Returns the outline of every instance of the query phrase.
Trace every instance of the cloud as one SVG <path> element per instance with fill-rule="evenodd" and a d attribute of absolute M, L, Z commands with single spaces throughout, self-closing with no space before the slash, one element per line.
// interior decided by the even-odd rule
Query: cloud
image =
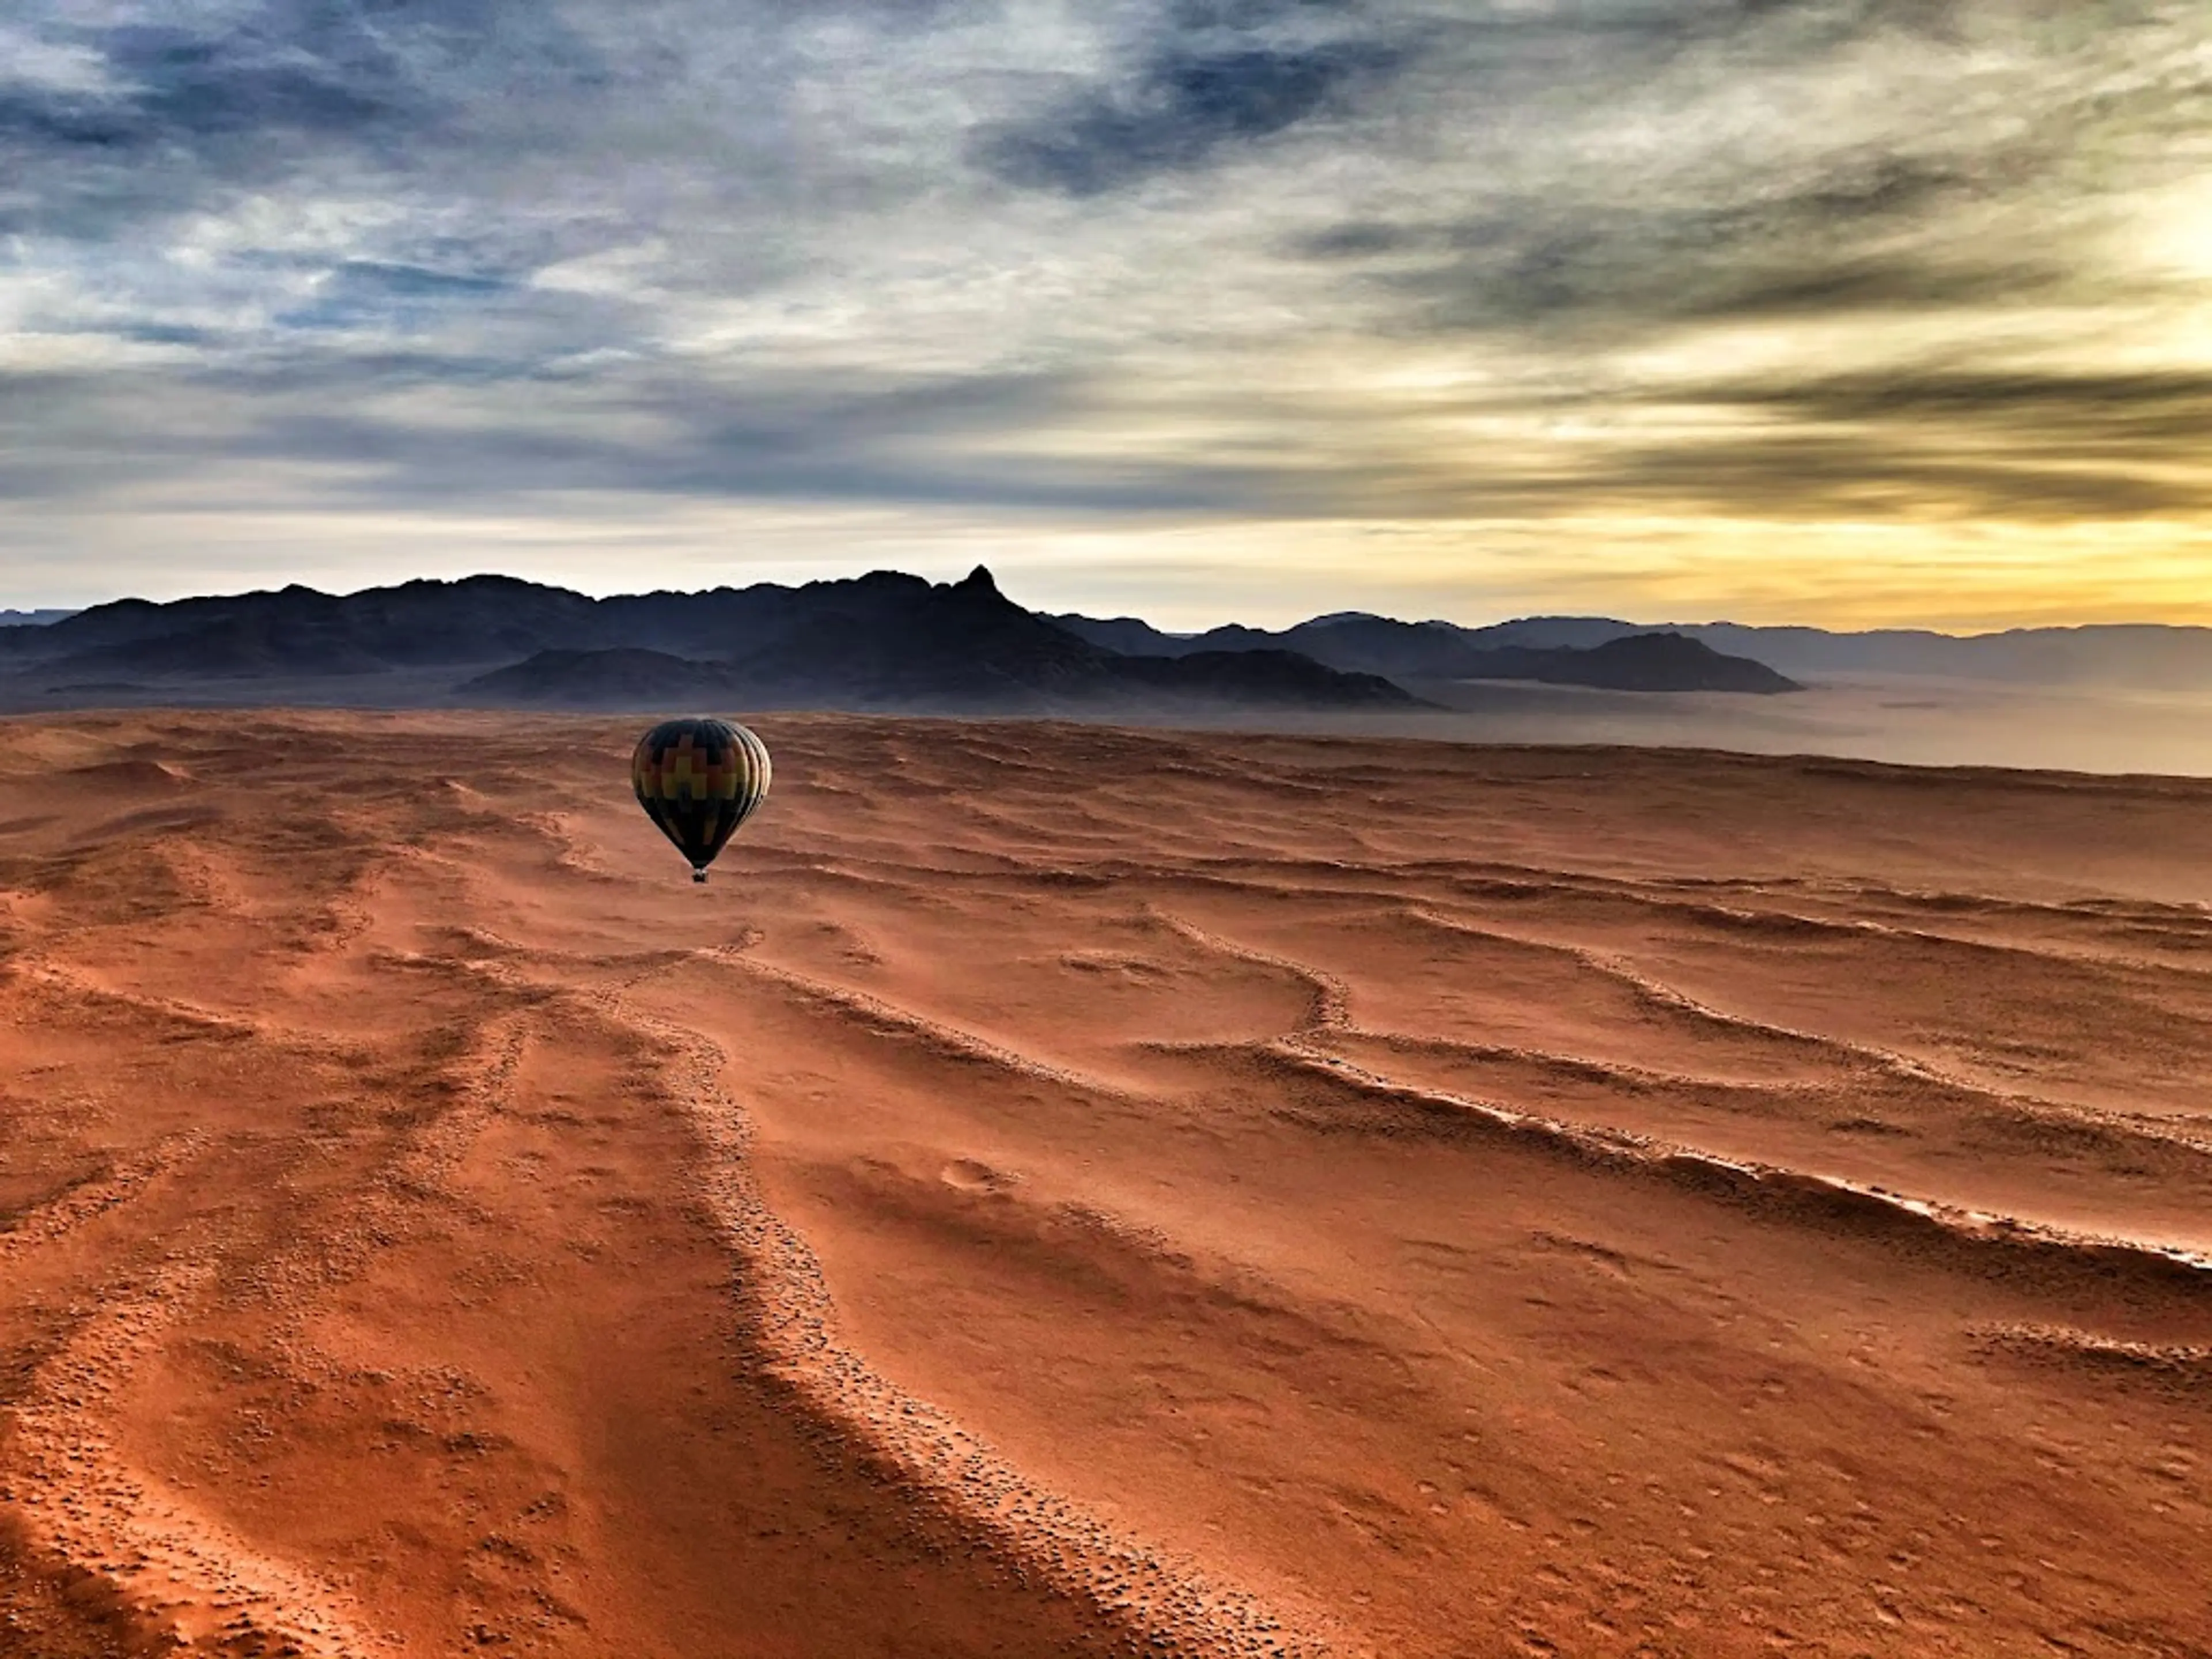
<path fill-rule="evenodd" d="M 352 172 L 392 180 L 441 172 L 441 147 L 466 143 L 471 102 L 489 97 L 555 100 L 594 84 L 599 68 L 590 51 L 549 11 L 509 0 L 425 0 L 398 6 L 374 0 L 181 0 L 176 4 L 79 5 L 73 0 L 29 0 L 30 44 L 73 72 L 0 80 L 0 233 L 110 235 L 137 221 L 166 219 L 240 189 L 282 188 L 283 181 Z M 465 173 L 483 158 L 447 151 Z"/>
<path fill-rule="evenodd" d="M 0 494 L 82 519 L 87 550 L 128 571 L 133 515 L 213 493 L 245 514 L 259 494 L 337 514 L 503 506 L 571 495 L 964 510 L 1089 514 L 1103 532 L 1167 514 L 1220 526 L 1622 512 L 1766 520 L 2082 523 L 2212 515 L 2205 463 L 2191 444 L 2212 349 L 2192 295 L 2211 272 L 2212 160 L 2195 113 L 2212 94 L 2212 27 L 2200 9 L 2154 0 L 20 0 L 0 37 Z"/>
<path fill-rule="evenodd" d="M 365 323 L 389 325 L 404 321 L 412 312 L 481 301 L 512 291 L 517 284 L 500 274 L 441 270 L 414 264 L 356 259 L 343 261 L 319 274 L 312 295 L 306 303 L 275 313 L 274 323 L 285 329 L 348 328 Z"/>
<path fill-rule="evenodd" d="M 1154 175 L 1205 167 L 1239 147 L 1257 143 L 1338 109 L 1353 88 L 1386 79 L 1403 55 L 1378 41 L 1355 41 L 1285 50 L 1254 46 L 1206 51 L 1171 45 L 1145 61 L 1125 84 L 1085 88 L 1030 118 L 988 131 L 977 149 L 985 167 L 1006 182 L 1086 198 L 1137 184 Z"/>

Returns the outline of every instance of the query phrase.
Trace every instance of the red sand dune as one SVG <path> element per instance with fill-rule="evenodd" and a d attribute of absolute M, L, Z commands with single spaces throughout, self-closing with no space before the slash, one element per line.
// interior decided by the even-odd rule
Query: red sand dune
<path fill-rule="evenodd" d="M 2212 1653 L 2212 783 L 1967 773 L 1659 751 L 1530 750 L 825 718 L 766 720 L 776 793 L 700 890 L 627 797 L 628 724 L 557 719 L 223 714 L 0 723 L 0 1653 L 430 1656 L 475 1650 L 690 1659 L 721 1656 Z"/>

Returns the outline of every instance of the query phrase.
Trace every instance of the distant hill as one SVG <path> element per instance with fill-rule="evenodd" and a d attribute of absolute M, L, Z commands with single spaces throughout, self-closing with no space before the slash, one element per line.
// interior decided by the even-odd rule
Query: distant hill
<path fill-rule="evenodd" d="M 1761 659 L 1792 673 L 1912 675 L 2051 687 L 2081 686 L 2155 690 L 2212 690 L 2212 628 L 2151 624 L 2026 629 L 1966 636 L 1895 629 L 1839 634 L 1808 628 L 1753 627 L 1719 622 L 1680 629 L 1723 650 L 1755 652 Z"/>
<path fill-rule="evenodd" d="M 1598 617 L 1537 617 L 1476 628 L 1438 621 L 1405 623 L 1360 613 L 1336 613 L 1272 635 L 1236 624 L 1194 635 L 1164 633 L 1133 617 L 1054 617 L 1061 626 L 1116 649 L 1172 653 L 1206 648 L 1243 648 L 1260 642 L 1302 650 L 1324 661 L 1408 678 L 1497 678 L 1457 653 L 1516 650 L 1592 652 L 1627 636 L 1673 634 L 1793 678 L 1895 676 L 1995 682 L 2026 686 L 2154 690 L 2212 690 L 2212 628 L 2157 624 L 2107 624 L 2016 629 L 1963 636 L 1911 629 L 1840 632 L 1807 627 L 1766 627 L 1727 623 L 1642 623 Z M 1431 672 L 1437 665 L 1457 665 L 1441 675 Z"/>
<path fill-rule="evenodd" d="M 689 703 L 986 713 L 1228 709 L 1419 709 L 1424 696 L 1457 705 L 1459 683 L 1513 681 L 1632 693 L 1776 694 L 1797 690 L 1805 678 L 1916 676 L 2038 686 L 2212 690 L 2212 629 L 2149 626 L 2027 629 L 1967 637 L 1906 629 L 1852 633 L 1717 623 L 1654 627 L 1606 617 L 1535 617 L 1480 628 L 1339 611 L 1276 631 L 1233 624 L 1196 634 L 1169 634 L 1139 618 L 1038 615 L 1007 600 L 982 568 L 952 584 L 887 571 L 836 580 L 603 598 L 497 575 L 404 583 L 340 597 L 304 587 L 158 603 L 131 599 L 0 627 L 0 708 L 52 708 L 101 702 L 288 700 L 379 706 L 496 702 L 574 707 Z"/>
<path fill-rule="evenodd" d="M 592 635 L 595 627 L 596 603 L 586 596 L 504 577 L 480 576 L 457 582 L 421 581 L 337 597 L 298 585 L 271 592 L 155 603 L 133 599 L 96 606 L 42 628 L 0 635 L 0 662 L 33 660 L 71 675 L 121 670 L 186 679 L 375 674 L 395 669 L 502 661 L 559 641 Z"/>
<path fill-rule="evenodd" d="M 644 648 L 617 647 L 596 650 L 550 650 L 535 653 L 524 660 L 468 680 L 456 689 L 461 700 L 504 705 L 516 702 L 612 706 L 633 703 L 713 704 L 737 695 L 740 680 L 729 664 L 690 659 Z"/>
<path fill-rule="evenodd" d="M 906 577 L 893 589 L 870 577 L 859 583 L 813 585 L 813 605 L 786 617 L 783 629 L 766 642 L 724 659 L 701 659 L 634 647 L 547 651 L 463 684 L 456 694 L 465 700 L 586 707 L 680 699 L 738 702 L 750 707 L 908 708 L 1042 712 L 1108 705 L 1157 707 L 1213 704 L 1304 708 L 1418 708 L 1420 701 L 1382 677 L 1340 672 L 1291 653 L 1201 653 L 1176 658 L 1124 656 L 1087 641 L 1007 601 L 981 568 L 962 582 L 935 586 Z"/>
<path fill-rule="evenodd" d="M 1759 660 L 1725 654 L 1678 632 L 1648 633 L 1596 621 L 1577 629 L 1510 624 L 1497 629 L 1468 629 L 1443 622 L 1409 623 L 1360 613 L 1338 613 L 1275 633 L 1232 624 L 1194 635 L 1167 635 L 1133 617 L 1098 620 L 1067 614 L 1051 620 L 1105 648 L 1172 657 L 1201 652 L 1290 650 L 1343 671 L 1380 674 L 1398 680 L 1517 680 L 1646 692 L 1714 691 L 1775 694 L 1802 688 Z"/>
<path fill-rule="evenodd" d="M 738 703 L 746 706 L 1005 712 L 1262 708 L 1417 709 L 1421 701 L 1382 677 L 1341 671 L 1281 650 L 1146 659 L 1101 647 L 1006 600 L 983 568 L 955 584 L 884 572 L 846 580 L 599 599 L 498 576 L 411 583 L 339 597 L 302 587 L 161 604 L 125 599 L 45 626 L 0 631 L 0 700 L 21 708 L 121 696 L 131 701 L 294 698 L 351 702 L 515 702 L 568 707 Z"/>
<path fill-rule="evenodd" d="M 43 626 L 63 620 L 76 612 L 64 609 L 0 610 L 0 628 L 20 626 Z"/>
<path fill-rule="evenodd" d="M 1790 676 L 1902 676 L 2000 682 L 2021 685 L 2185 690 L 2212 688 L 2212 629 L 2162 624 L 2111 624 L 2025 629 L 1960 636 L 1918 629 L 1838 632 L 1808 627 L 1757 626 L 1721 622 L 1664 624 L 1663 629 L 1701 641 L 1721 652 L 1752 657 Z M 1474 644 L 1592 647 L 1624 635 L 1654 631 L 1653 627 L 1597 617 L 1542 617 L 1462 630 Z"/>
<path fill-rule="evenodd" d="M 1711 691 L 1770 695 L 1802 690 L 1802 685 L 1755 659 L 1718 653 L 1705 643 L 1673 631 L 1626 635 L 1588 649 L 1506 647 L 1481 653 L 1493 666 L 1462 678 L 1516 678 L 1625 691 Z"/>

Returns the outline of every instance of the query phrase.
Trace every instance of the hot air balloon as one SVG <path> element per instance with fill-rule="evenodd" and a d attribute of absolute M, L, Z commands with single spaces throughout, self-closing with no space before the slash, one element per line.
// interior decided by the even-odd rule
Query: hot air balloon
<path fill-rule="evenodd" d="M 691 864 L 695 882 L 705 883 L 707 869 L 737 828 L 761 805 L 769 788 L 771 769 L 769 752 L 760 738 L 746 727 L 711 718 L 669 720 L 655 726 L 641 739 L 633 755 L 633 783 L 637 799 L 647 815 Z"/>

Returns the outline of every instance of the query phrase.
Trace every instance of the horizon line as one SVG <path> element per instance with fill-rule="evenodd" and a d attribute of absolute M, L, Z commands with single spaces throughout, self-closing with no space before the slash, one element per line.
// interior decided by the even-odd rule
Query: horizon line
<path fill-rule="evenodd" d="M 1602 612 L 1540 611 L 1515 614 L 1485 622 L 1462 622 L 1443 617 L 1406 617 L 1352 607 L 1325 611 L 1280 628 L 1264 628 L 1232 618 L 1196 629 L 1165 629 L 1131 612 L 1051 611 L 1022 605 L 1041 617 L 1077 616 L 1096 622 L 1132 621 L 1170 638 L 1193 639 L 1223 628 L 1237 627 L 1277 635 L 1322 620 L 1364 617 L 1416 626 L 1435 624 L 1474 631 L 1534 621 L 1604 622 L 1646 631 L 1724 627 L 1765 632 L 1802 630 L 1843 637 L 1879 635 L 1916 635 L 1963 641 L 2036 634 L 2139 630 L 2212 633 L 2212 624 L 2142 620 L 2069 623 L 2025 623 L 1960 632 L 1921 623 L 1892 623 L 1872 627 L 1838 628 L 1809 622 L 1740 623 L 1726 617 L 1644 622 Z M 456 577 L 420 575 L 331 590 L 298 581 L 229 592 L 181 593 L 162 600 L 128 593 L 82 605 L 0 605 L 0 617 L 60 612 L 55 622 L 117 605 L 138 604 L 158 606 L 196 601 L 271 597 L 293 591 L 338 600 L 413 586 L 456 587 L 474 581 L 502 581 L 575 595 L 596 603 L 659 595 L 692 597 L 766 587 L 798 588 L 884 575 L 909 577 L 946 586 L 968 578 L 936 579 L 883 565 L 844 574 L 817 577 L 804 582 L 760 581 L 696 588 L 656 587 L 599 592 L 487 568 Z M 999 579 L 980 562 L 968 574 L 983 573 L 996 588 Z M 0 627 L 45 627 L 56 623 L 0 623 Z"/>

